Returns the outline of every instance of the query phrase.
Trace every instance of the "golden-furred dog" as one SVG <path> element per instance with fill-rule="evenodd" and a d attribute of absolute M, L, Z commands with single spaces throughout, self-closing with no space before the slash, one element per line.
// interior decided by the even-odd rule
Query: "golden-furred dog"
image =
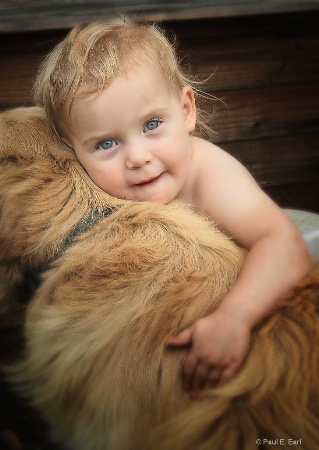
<path fill-rule="evenodd" d="M 212 223 L 177 202 L 167 205 L 116 200 L 104 193 L 92 183 L 69 148 L 61 144 L 49 129 L 41 109 L 33 106 L 0 113 L 0 253 L 2 300 L 6 301 L 31 279 L 36 288 L 27 308 L 25 333 L 26 343 L 23 359 L 12 371 L 12 379 L 39 409 L 51 426 L 53 437 L 73 450 L 247 450 L 259 448 L 288 448 L 314 450 L 319 449 L 319 272 L 317 268 L 279 303 L 278 307 L 256 328 L 246 363 L 235 379 L 223 387 L 208 390 L 204 400 L 191 400 L 181 387 L 181 371 L 187 350 L 167 347 L 169 338 L 201 317 L 213 311 L 237 279 L 245 253 Z"/>

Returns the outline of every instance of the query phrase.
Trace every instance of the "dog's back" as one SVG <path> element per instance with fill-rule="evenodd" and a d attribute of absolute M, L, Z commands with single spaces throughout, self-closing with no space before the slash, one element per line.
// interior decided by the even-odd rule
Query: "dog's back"
<path fill-rule="evenodd" d="M 251 350 L 245 365 L 236 378 L 225 387 L 209 391 L 204 401 L 191 401 L 181 387 L 181 372 L 186 350 L 167 347 L 169 337 L 213 310 L 236 281 L 245 254 L 213 224 L 179 204 L 163 205 L 118 201 L 107 196 L 92 184 L 70 151 L 57 141 L 48 128 L 41 109 L 29 108 L 2 114 L 0 119 L 1 145 L 0 209 L 1 213 L 0 258 L 8 273 L 13 265 L 24 270 L 40 266 L 44 272 L 41 284 L 28 308 L 26 331 L 27 342 L 25 358 L 14 370 L 14 378 L 51 424 L 56 438 L 77 450 L 202 449 L 256 449 L 256 438 L 266 447 L 274 447 L 273 439 L 284 439 L 289 449 L 288 438 L 303 439 L 299 448 L 316 449 L 319 443 L 318 372 L 319 331 L 318 304 L 319 275 L 317 268 L 305 282 L 288 295 L 254 332 Z M 91 226 L 83 225 L 91 215 L 95 217 Z M 110 214 L 104 217 L 105 207 Z"/>

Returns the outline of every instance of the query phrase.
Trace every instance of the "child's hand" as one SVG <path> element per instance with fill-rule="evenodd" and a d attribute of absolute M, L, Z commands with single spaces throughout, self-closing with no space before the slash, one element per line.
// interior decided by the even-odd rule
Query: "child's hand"
<path fill-rule="evenodd" d="M 169 344 L 175 346 L 184 346 L 192 343 L 192 347 L 184 362 L 183 387 L 188 390 L 193 398 L 197 398 L 201 396 L 201 391 L 207 388 L 212 387 L 226 383 L 233 377 L 243 364 L 249 348 L 251 330 L 249 326 L 235 317 L 217 309 L 214 313 L 197 321 L 190 327 L 186 329 L 170 340 Z"/>

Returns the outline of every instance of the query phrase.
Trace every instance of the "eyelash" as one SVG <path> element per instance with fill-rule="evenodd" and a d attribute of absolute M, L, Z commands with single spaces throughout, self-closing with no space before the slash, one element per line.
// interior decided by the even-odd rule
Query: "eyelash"
<path fill-rule="evenodd" d="M 118 145 L 118 142 L 114 139 L 105 139 L 98 143 L 96 147 L 97 150 L 109 150 Z M 143 132 L 152 131 L 156 130 L 163 121 L 159 118 L 154 118 L 149 120 L 145 123 L 145 124 L 143 128 Z M 147 125 L 151 123 L 152 122 L 157 122 L 158 125 L 155 128 L 151 129 L 146 129 Z M 111 143 L 113 144 L 110 147 L 106 148 L 100 148 L 101 145 L 106 142 Z"/>
<path fill-rule="evenodd" d="M 148 120 L 144 126 L 143 128 L 143 132 L 146 129 L 147 125 L 151 123 L 152 122 L 157 122 L 158 124 L 159 125 L 155 128 L 148 130 L 146 131 L 152 131 L 158 128 L 159 126 L 162 122 L 163 121 L 159 118 L 151 118 L 153 119 Z"/>
<path fill-rule="evenodd" d="M 116 146 L 117 144 L 118 145 L 117 141 L 113 139 L 106 139 L 104 140 L 103 140 L 97 144 L 96 149 L 99 150 L 109 150 Z M 104 143 L 105 143 L 108 142 L 112 143 L 111 147 L 107 148 L 100 148 L 100 146 Z M 112 145 L 115 143 L 116 145 Z"/>

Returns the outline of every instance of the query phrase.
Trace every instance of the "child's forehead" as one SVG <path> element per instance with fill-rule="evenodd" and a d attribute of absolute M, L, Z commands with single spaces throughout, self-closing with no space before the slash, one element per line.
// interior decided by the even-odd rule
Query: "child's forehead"
<path fill-rule="evenodd" d="M 74 96 L 73 101 L 77 98 L 84 98 L 87 102 L 93 99 L 103 91 L 111 87 L 113 91 L 115 86 L 119 86 L 120 90 L 124 84 L 128 89 L 129 87 L 133 90 L 140 89 L 147 91 L 148 88 L 155 88 L 155 92 L 163 90 L 170 93 L 172 92 L 171 85 L 167 79 L 160 65 L 153 62 L 140 62 L 139 64 L 130 66 L 130 68 L 120 72 L 110 80 L 108 80 L 102 88 L 98 89 L 89 83 L 80 84 Z M 174 89 L 174 93 L 176 93 L 176 89 Z"/>
<path fill-rule="evenodd" d="M 137 91 L 152 103 L 153 97 L 158 97 L 161 93 L 163 98 L 164 93 L 167 99 L 172 95 L 180 95 L 181 90 L 170 80 L 162 66 L 157 60 L 149 58 L 146 56 L 140 59 L 127 60 L 125 66 L 121 66 L 120 70 L 110 79 L 105 80 L 103 84 L 97 85 L 89 80 L 79 84 L 77 89 L 69 102 L 65 111 L 67 125 L 72 127 L 74 107 L 76 105 L 75 109 L 78 109 L 80 103 L 84 114 L 90 111 L 92 102 L 96 104 L 96 100 L 103 91 L 112 91 L 114 95 L 112 95 L 112 102 L 116 101 L 116 95 L 119 94 L 123 99 L 124 91 L 121 92 L 122 87 L 125 86 L 125 94 L 130 96 L 130 92 Z M 120 79 L 126 82 L 118 83 Z M 114 87 L 119 86 L 117 90 Z M 164 105 L 162 100 L 161 104 Z"/>
<path fill-rule="evenodd" d="M 178 99 L 173 97 L 158 74 L 143 69 L 130 72 L 125 76 L 117 76 L 110 85 L 105 87 L 102 91 L 79 96 L 75 98 L 69 116 L 69 130 L 74 139 L 81 143 L 84 146 L 90 146 L 99 141 L 107 135 L 117 136 L 122 135 L 123 130 L 134 130 L 152 117 L 168 118 L 175 106 Z"/>

